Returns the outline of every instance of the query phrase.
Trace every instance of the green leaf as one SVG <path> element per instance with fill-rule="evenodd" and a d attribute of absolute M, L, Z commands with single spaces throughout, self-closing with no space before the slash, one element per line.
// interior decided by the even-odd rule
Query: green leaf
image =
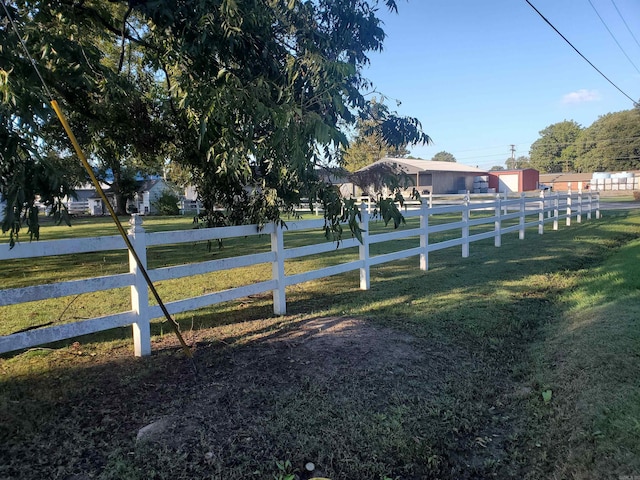
<path fill-rule="evenodd" d="M 551 401 L 552 397 L 552 391 L 551 389 L 547 389 L 547 390 L 542 391 L 541 396 L 542 394 L 542 398 L 545 404 L 547 404 Z"/>

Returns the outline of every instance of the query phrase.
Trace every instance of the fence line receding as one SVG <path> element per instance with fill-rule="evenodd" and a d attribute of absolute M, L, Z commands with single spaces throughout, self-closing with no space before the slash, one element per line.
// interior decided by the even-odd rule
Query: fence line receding
<path fill-rule="evenodd" d="M 129 234 L 138 255 L 146 268 L 147 247 L 269 234 L 271 246 L 270 251 L 183 265 L 165 267 L 147 270 L 154 282 L 262 264 L 271 264 L 271 279 L 165 303 L 172 315 L 266 292 L 272 292 L 274 315 L 286 314 L 286 287 L 297 284 L 359 269 L 361 290 L 370 289 L 370 267 L 414 256 L 420 258 L 417 265 L 423 272 L 429 269 L 429 253 L 447 248 L 460 247 L 462 257 L 469 257 L 471 243 L 492 238 L 496 247 L 500 247 L 503 235 L 517 232 L 520 239 L 524 240 L 527 228 L 536 228 L 538 234 L 543 234 L 547 223 L 556 231 L 563 220 L 566 226 L 600 216 L 599 195 L 595 192 L 559 192 L 547 196 L 542 191 L 540 197 L 528 197 L 523 194 L 517 197 L 498 196 L 494 197 L 461 196 L 455 204 L 429 206 L 427 202 L 406 207 L 402 214 L 408 219 L 417 217 L 419 222 L 416 228 L 407 227 L 372 235 L 369 229 L 371 218 L 366 204 L 361 205 L 362 243 L 348 237 L 339 243 L 327 242 L 299 247 L 285 247 L 285 232 L 322 229 L 325 222 L 321 219 L 288 222 L 285 228 L 270 223 L 260 230 L 255 225 L 150 233 L 144 231 L 141 217 L 135 215 L 131 217 Z M 136 267 L 134 259 L 129 258 L 129 272 L 92 278 L 0 290 L 0 307 L 22 303 L 126 287 L 131 290 L 131 310 L 123 312 L 0 336 L 0 354 L 128 325 L 132 325 L 135 356 L 143 356 L 151 353 L 150 320 L 163 316 L 158 306 L 149 304 L 147 286 Z M 126 250 L 124 242 L 119 236 L 99 237 L 22 243 L 10 250 L 7 245 L 0 247 L 0 261 L 4 260 L 120 250 Z M 348 262 L 293 274 L 285 275 L 285 261 L 353 247 L 358 247 L 357 258 Z M 370 246 L 377 243 L 420 237 L 418 247 L 371 256 Z M 433 235 L 444 233 L 454 237 L 435 241 Z"/>

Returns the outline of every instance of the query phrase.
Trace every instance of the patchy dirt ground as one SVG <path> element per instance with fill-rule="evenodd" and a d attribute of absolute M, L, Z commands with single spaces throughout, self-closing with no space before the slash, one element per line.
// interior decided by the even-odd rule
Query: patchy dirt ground
<path fill-rule="evenodd" d="M 278 396 L 278 392 L 283 394 L 299 382 L 305 383 L 311 388 L 341 391 L 340 382 L 369 375 L 399 376 L 416 368 L 425 358 L 425 353 L 416 348 L 414 337 L 390 329 L 371 326 L 362 320 L 334 317 L 313 319 L 297 324 L 295 329 L 287 329 L 264 333 L 256 333 L 257 337 L 243 345 L 219 350 L 213 344 L 201 343 L 195 349 L 195 361 L 198 371 L 196 381 L 207 390 L 207 400 L 223 403 L 230 390 L 238 390 L 246 395 L 257 393 L 256 389 L 275 390 L 268 394 Z M 172 443 L 180 434 L 180 422 L 176 416 L 172 422 L 160 422 L 171 430 L 170 436 Z M 150 438 L 160 440 L 163 429 L 158 429 Z M 256 410 L 251 409 L 240 416 L 250 417 Z M 445 358 L 441 358 L 442 364 L 446 363 Z M 213 362 L 212 355 L 218 356 Z M 218 350 L 217 354 L 210 349 Z"/>
<path fill-rule="evenodd" d="M 260 370 L 261 365 L 269 371 L 289 371 L 298 375 L 314 377 L 320 380 L 343 374 L 348 375 L 360 370 L 385 370 L 389 373 L 424 360 L 424 354 L 415 348 L 415 338 L 388 328 L 373 327 L 362 320 L 332 317 L 309 320 L 299 324 L 297 328 L 269 336 L 252 348 L 238 352 L 234 357 L 234 361 L 243 369 L 250 366 Z"/>
<path fill-rule="evenodd" d="M 275 319 L 194 332 L 196 375 L 168 335 L 155 345 L 157 353 L 148 360 L 91 357 L 90 346 L 82 352 L 83 366 L 59 370 L 10 385 L 20 419 L 14 417 L 0 432 L 0 437 L 13 436 L 0 458 L 0 478 L 57 478 L 79 480 L 94 478 L 273 478 L 276 474 L 295 473 L 299 479 L 321 476 L 337 479 L 374 479 L 485 478 L 504 471 L 508 479 L 520 467 L 507 459 L 517 431 L 507 399 L 512 397 L 513 384 L 498 382 L 489 396 L 483 382 L 494 375 L 493 367 L 463 348 L 376 326 L 359 319 L 331 317 L 306 319 L 285 324 Z M 289 473 L 276 468 L 276 460 L 290 460 Z M 79 355 L 76 347 L 52 355 Z M 315 465 L 313 472 L 303 468 L 309 461 Z M 20 467 L 26 463 L 33 465 L 28 471 Z M 52 443 L 50 438 L 63 438 L 62 442 Z"/>

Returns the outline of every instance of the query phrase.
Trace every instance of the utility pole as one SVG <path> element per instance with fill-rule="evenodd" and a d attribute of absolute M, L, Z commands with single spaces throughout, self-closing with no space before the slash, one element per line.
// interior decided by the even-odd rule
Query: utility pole
<path fill-rule="evenodd" d="M 510 148 L 511 152 L 511 156 L 510 161 L 508 160 L 505 162 L 507 167 L 507 169 L 514 169 L 516 168 L 515 161 L 515 145 L 511 143 Z"/>

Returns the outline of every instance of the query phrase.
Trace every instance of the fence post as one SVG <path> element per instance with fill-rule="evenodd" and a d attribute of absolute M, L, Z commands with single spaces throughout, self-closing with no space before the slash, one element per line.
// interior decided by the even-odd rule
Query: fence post
<path fill-rule="evenodd" d="M 462 220 L 463 224 L 462 231 L 462 237 L 463 241 L 462 246 L 462 258 L 468 258 L 469 254 L 469 196 L 467 192 L 464 198 L 464 204 L 462 214 Z"/>
<path fill-rule="evenodd" d="M 134 281 L 130 288 L 130 293 L 132 309 L 136 316 L 136 321 L 132 324 L 134 347 L 134 354 L 138 357 L 151 355 L 150 321 L 149 317 L 148 286 L 133 255 L 129 251 L 129 263 L 130 267 L 129 271 L 134 275 Z M 130 226 L 128 232 L 133 247 L 139 258 L 143 268 L 147 267 L 146 243 L 145 232 L 142 226 L 143 221 L 141 216 L 133 214 L 129 221 Z"/>
<path fill-rule="evenodd" d="M 420 246 L 421 250 L 420 257 L 420 270 L 424 271 L 428 271 L 429 263 L 429 259 L 428 257 L 429 253 L 428 249 L 429 243 L 429 217 L 428 208 L 426 204 L 421 204 L 420 225 L 421 232 L 420 237 Z"/>
<path fill-rule="evenodd" d="M 494 247 L 501 247 L 501 212 L 502 214 L 501 198 L 499 192 L 496 196 L 494 205 L 494 214 L 495 218 L 494 225 Z"/>
<path fill-rule="evenodd" d="M 525 193 L 521 193 L 520 198 L 520 205 L 519 228 L 519 240 L 525 240 L 525 216 L 526 210 Z"/>
<path fill-rule="evenodd" d="M 276 280 L 277 284 L 277 288 L 272 291 L 273 299 L 273 310 L 275 315 L 282 315 L 286 314 L 286 300 L 285 283 L 284 260 L 284 227 L 276 222 L 274 225 L 274 232 L 271 233 L 271 251 L 275 253 L 275 259 L 272 263 L 272 279 Z"/>
<path fill-rule="evenodd" d="M 363 262 L 363 266 L 360 269 L 360 290 L 370 290 L 370 273 L 369 236 L 369 214 L 367 206 L 363 201 L 360 207 L 361 220 L 359 226 L 362 230 L 362 242 L 359 246 L 359 259 Z"/>
<path fill-rule="evenodd" d="M 566 222 L 566 226 L 570 226 L 571 225 L 572 205 L 572 195 L 571 186 L 569 182 L 568 186 L 566 206 L 566 215 L 567 213 Z"/>
<path fill-rule="evenodd" d="M 429 191 L 429 194 L 428 207 L 431 208 L 433 207 L 433 192 L 431 191 Z"/>
<path fill-rule="evenodd" d="M 553 230 L 556 231 L 558 230 L 559 212 L 559 196 L 560 196 L 559 192 L 556 192 L 554 198 L 554 206 L 553 215 L 554 219 L 553 224 Z"/>
<path fill-rule="evenodd" d="M 593 208 L 592 201 L 592 195 L 591 191 L 589 191 L 588 196 L 588 205 L 587 216 L 587 220 L 591 220 L 592 218 L 592 206 Z"/>
<path fill-rule="evenodd" d="M 579 183 L 577 202 L 577 217 L 576 219 L 577 223 L 582 223 L 582 188 L 580 184 Z"/>
<path fill-rule="evenodd" d="M 544 190 L 541 190 L 540 195 L 541 200 L 540 201 L 540 209 L 538 217 L 539 221 L 538 228 L 538 233 L 543 236 L 544 230 L 545 207 L 546 205 L 545 194 Z"/>
<path fill-rule="evenodd" d="M 600 219 L 600 192 L 597 192 L 596 195 L 596 219 Z"/>

